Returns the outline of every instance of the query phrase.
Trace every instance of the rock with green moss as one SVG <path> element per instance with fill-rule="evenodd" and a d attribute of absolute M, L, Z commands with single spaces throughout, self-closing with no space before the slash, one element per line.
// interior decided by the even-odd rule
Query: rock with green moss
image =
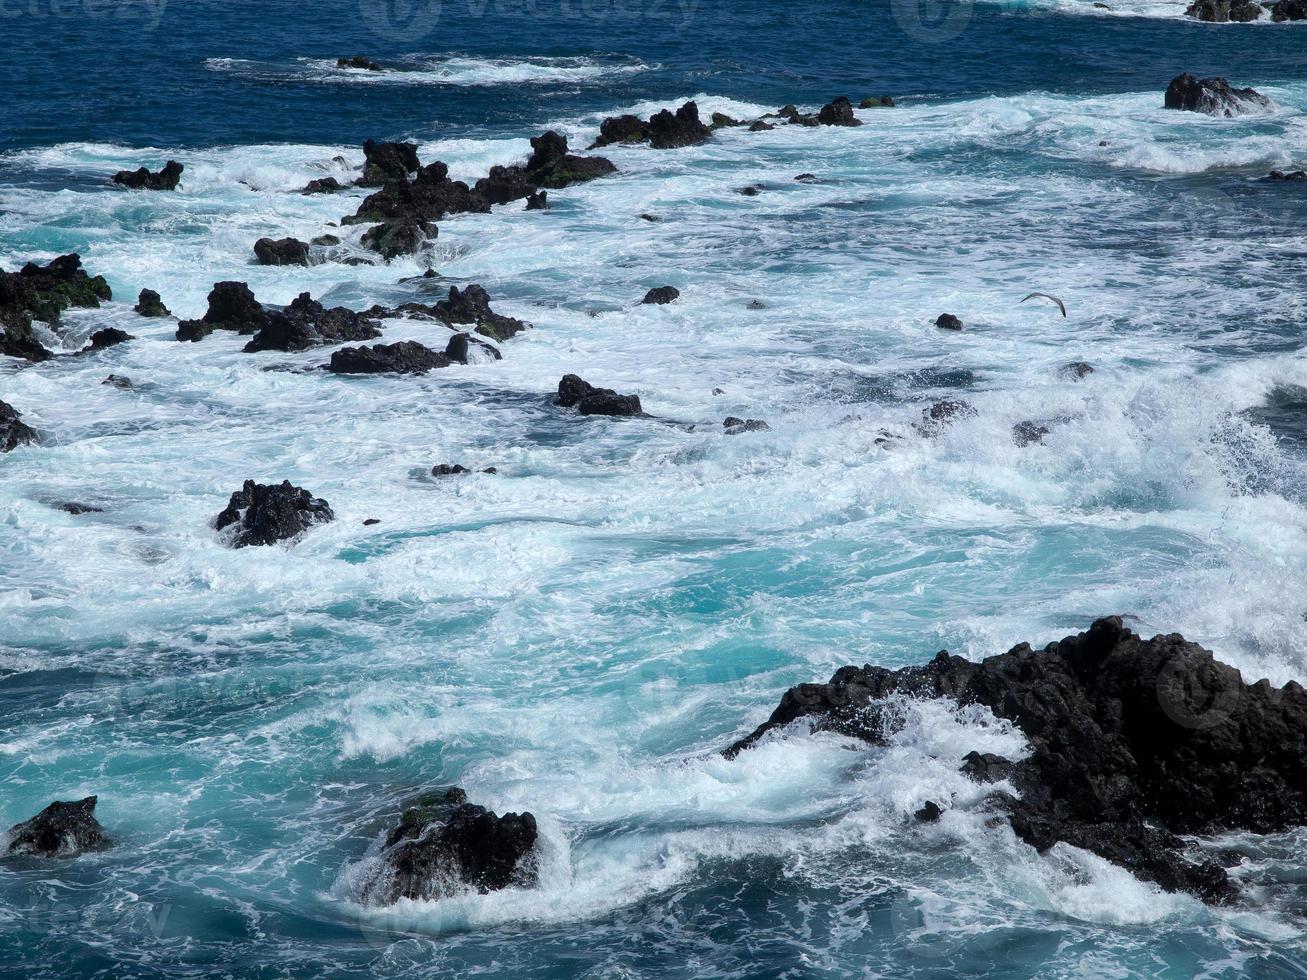
<path fill-rule="evenodd" d="M 30 261 L 16 273 L 0 272 L 0 325 L 4 332 L 0 340 L 0 353 L 35 361 L 47 360 L 52 355 L 39 342 L 32 330 L 32 321 L 55 323 L 62 312 L 70 308 L 98 308 L 102 301 L 112 299 L 111 289 L 102 276 L 91 277 L 81 267 L 80 255 L 73 253 L 55 259 L 43 267 Z"/>

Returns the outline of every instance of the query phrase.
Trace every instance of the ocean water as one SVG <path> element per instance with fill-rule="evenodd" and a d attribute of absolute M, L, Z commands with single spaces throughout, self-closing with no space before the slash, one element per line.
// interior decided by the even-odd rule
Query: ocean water
<path fill-rule="evenodd" d="M 1255 679 L 1307 681 L 1307 263 L 1307 184 L 1264 182 L 1267 171 L 1307 166 L 1307 26 L 1192 24 L 1167 0 L 1001 3 L 541 0 L 0 1 L 7 51 L 0 63 L 0 268 L 75 250 L 113 286 L 115 302 L 68 314 L 48 345 L 70 352 L 107 324 L 139 339 L 95 356 L 0 365 L 0 392 L 48 441 L 0 458 L 0 828 L 59 800 L 97 793 L 114 849 L 62 862 L 0 861 L 0 975 L 20 977 L 1200 977 L 1307 976 L 1304 834 L 1203 842 L 1243 852 L 1244 904 L 1223 910 L 1165 892 L 1062 844 L 1043 857 L 986 820 L 957 764 L 970 749 L 1021 754 L 1022 734 L 981 711 L 906 703 L 904 729 L 882 750 L 826 734 L 773 741 L 728 763 L 716 751 L 765 719 L 785 689 L 849 663 L 917 664 L 942 648 L 973 657 L 1058 638 L 1118 612 L 1142 633 L 1181 631 Z M 552 211 L 526 214 L 520 203 L 442 222 L 431 281 L 402 283 L 426 265 L 257 267 L 255 238 L 322 235 L 363 195 L 298 196 L 307 180 L 359 166 L 364 138 L 411 138 L 463 180 L 526 156 L 529 137 L 553 126 L 583 149 L 604 116 L 682 103 L 750 118 L 790 101 L 812 109 L 837 95 L 894 95 L 898 107 L 861 112 L 863 127 L 720 132 L 707 145 L 675 151 L 609 147 L 620 175 L 550 194 Z M 504 360 L 409 377 L 340 378 L 317 371 L 325 352 L 243 354 L 232 334 L 177 345 L 172 321 L 138 319 L 130 305 L 149 286 L 181 317 L 201 315 L 213 281 L 244 279 L 264 303 L 287 303 L 305 289 L 331 305 L 426 300 L 473 281 L 534 328 L 504 344 Z M 348 886 L 409 796 L 453 783 L 488 807 L 534 812 L 544 836 L 540 887 L 364 910 Z M 329 500 L 338 518 L 289 547 L 224 549 L 208 524 L 244 479 L 290 480 Z M 1273 97 L 1272 111 L 1225 120 L 1163 110 L 1162 90 L 1178 71 L 1226 75 Z M 551 406 L 559 376 L 571 371 L 641 398 L 652 419 L 580 419 Z M 110 173 L 171 158 L 188 168 L 176 194 L 126 193 L 107 185 Z M 927 404 L 948 396 L 978 410 L 930 439 L 912 428 Z M 396 319 L 384 338 L 443 341 L 441 326 Z M 363 53 L 397 68 L 384 76 L 335 68 L 335 57 Z M 1053 419 L 1043 444 L 1018 448 L 1013 425 Z M 767 419 L 770 431 L 723 437 L 725 415 Z M 425 475 L 442 461 L 500 471 L 441 481 Z M 936 826 L 910 819 L 926 799 L 957 801 Z M 679 287 L 673 306 L 636 306 L 649 287 Z M 1061 295 L 1069 312 L 1020 299 L 1035 289 Z M 1097 370 L 1076 384 L 1059 369 L 1081 359 Z M 932 326 L 943 311 L 967 322 L 959 335 Z M 100 384 L 112 372 L 138 382 L 129 392 Z M 72 517 L 65 500 L 104 508 Z"/>

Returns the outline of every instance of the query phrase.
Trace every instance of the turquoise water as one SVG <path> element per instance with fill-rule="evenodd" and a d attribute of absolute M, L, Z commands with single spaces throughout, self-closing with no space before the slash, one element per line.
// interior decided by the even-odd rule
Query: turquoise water
<path fill-rule="evenodd" d="M 1256 679 L 1305 679 L 1303 344 L 1307 192 L 1260 178 L 1307 162 L 1307 35 L 1296 25 L 1194 25 L 1174 3 L 916 6 L 899 4 L 473 5 L 287 4 L 0 5 L 16 41 L 0 69 L 9 100 L 0 171 L 0 267 L 77 249 L 117 301 L 69 316 L 48 345 L 71 352 L 105 324 L 139 338 L 95 357 L 0 365 L 0 392 L 48 441 L 0 459 L 0 827 L 93 792 L 116 848 L 65 862 L 0 862 L 0 973 L 16 976 L 444 977 L 1303 976 L 1303 835 L 1209 843 L 1244 850 L 1245 905 L 1220 911 L 1156 890 L 1092 856 L 1062 847 L 1042 857 L 986 821 L 957 765 L 968 750 L 1021 752 L 1021 734 L 981 713 L 921 703 L 886 750 L 800 734 L 725 762 L 716 751 L 763 721 L 785 689 L 849 663 L 916 664 L 942 648 L 973 657 L 1054 639 L 1115 611 L 1143 633 L 1182 631 Z M 442 222 L 432 284 L 399 283 L 423 265 L 255 267 L 249 246 L 261 235 L 316 237 L 357 202 L 291 191 L 361 162 L 363 138 L 411 138 L 463 180 L 526 156 L 529 137 L 552 125 L 584 148 L 605 115 L 697 101 L 748 119 L 790 101 L 813 108 L 837 94 L 896 96 L 856 129 L 728 131 L 685 151 L 610 148 L 619 176 L 553 194 L 546 214 L 506 207 Z M 504 360 L 412 378 L 339 378 L 316 371 L 324 352 L 243 354 L 233 335 L 176 345 L 171 321 L 140 320 L 129 309 L 141 287 L 156 288 L 176 315 L 197 316 L 220 279 L 245 279 L 263 302 L 286 303 L 301 291 L 354 309 L 477 281 L 532 330 L 504 344 Z M 545 840 L 541 887 L 367 911 L 349 901 L 349 879 L 412 794 L 456 782 L 487 807 L 533 811 Z M 226 550 L 208 525 L 243 479 L 290 480 L 329 500 L 338 518 L 290 547 Z M 1254 85 L 1276 101 L 1269 114 L 1220 120 L 1162 110 L 1165 83 L 1184 69 Z M 655 420 L 580 419 L 550 405 L 566 372 L 639 396 Z M 104 185 L 109 173 L 172 158 L 188 167 L 177 194 L 122 194 Z M 978 409 L 931 439 L 914 431 L 924 406 L 948 396 Z M 334 57 L 360 52 L 405 69 L 378 79 L 335 69 Z M 916 807 L 952 794 L 959 803 L 937 826 L 914 825 Z M 443 327 L 388 320 L 385 340 L 431 340 Z M 1013 424 L 1057 419 L 1043 445 L 1016 447 Z M 767 419 L 770 431 L 723 437 L 725 415 Z M 441 461 L 500 471 L 454 480 L 426 476 Z M 682 290 L 669 307 L 634 306 L 650 286 Z M 1035 288 L 1064 297 L 1069 315 L 1019 299 Z M 1073 384 L 1058 369 L 1078 359 L 1097 371 Z M 968 323 L 959 335 L 932 326 L 946 310 Z M 70 499 L 104 508 L 76 517 L 56 508 Z M 133 392 L 100 385 L 108 373 L 132 376 Z"/>

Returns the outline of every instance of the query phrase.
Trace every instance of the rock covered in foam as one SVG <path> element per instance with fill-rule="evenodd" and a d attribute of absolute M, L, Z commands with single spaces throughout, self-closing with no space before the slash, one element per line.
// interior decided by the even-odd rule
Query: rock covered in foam
<path fill-rule="evenodd" d="M 109 841 L 94 814 L 99 797 L 91 796 L 78 801 L 55 801 L 34 817 L 9 829 L 7 853 L 52 857 L 67 857 L 83 852 L 104 850 L 109 846 Z"/>
<path fill-rule="evenodd" d="M 44 266 L 30 261 L 15 273 L 0 271 L 0 354 L 36 361 L 48 360 L 53 355 L 41 344 L 32 328 L 33 320 L 56 324 L 63 311 L 72 308 L 99 308 L 101 301 L 112 299 L 111 290 L 102 276 L 91 277 L 82 269 L 80 255 L 71 253 L 52 260 Z"/>
<path fill-rule="evenodd" d="M 501 816 L 481 806 L 469 803 L 463 790 L 456 788 L 423 796 L 404 812 L 397 826 L 388 833 L 376 861 L 369 868 L 370 873 L 360 881 L 356 896 L 364 904 L 384 907 L 402 899 L 433 900 L 470 890 L 486 893 L 512 887 L 528 887 L 536 884 L 538 828 L 532 813 L 506 813 Z"/>
<path fill-rule="evenodd" d="M 895 670 L 872 666 L 840 668 L 828 684 L 805 684 L 788 690 L 768 721 L 725 751 L 731 757 L 802 717 L 816 730 L 832 730 L 881 745 L 898 717 L 885 706 L 890 695 L 931 698 L 982 705 L 1023 731 L 1032 749 L 1029 757 L 1017 761 L 972 752 L 963 770 L 979 781 L 1009 780 L 1021 797 L 998 796 L 1016 835 L 1042 852 L 1059 841 L 1090 850 L 1171 891 L 1188 891 L 1209 902 L 1229 902 L 1237 892 L 1222 866 L 1205 857 L 1191 858 L 1179 836 L 1240 830 L 1266 834 L 1307 823 L 1307 691 L 1293 681 L 1276 690 L 1266 680 L 1247 685 L 1238 671 L 1176 633 L 1145 640 L 1124 627 L 1119 616 L 1097 620 L 1088 631 L 1034 651 L 1027 643 L 977 664 L 942 652 L 926 665 Z"/>
<path fill-rule="evenodd" d="M 20 413 L 7 403 L 0 401 L 0 453 L 7 453 L 21 445 L 34 445 L 39 443 L 39 437 L 34 429 L 22 422 Z"/>
<path fill-rule="evenodd" d="M 1251 88 L 1235 88 L 1225 78 L 1217 77 L 1200 79 L 1189 73 L 1183 73 L 1172 80 L 1165 94 L 1165 108 L 1200 112 L 1211 115 L 1229 117 L 1266 109 L 1271 105 L 1270 99 Z"/>
<path fill-rule="evenodd" d="M 314 497 L 304 488 L 294 486 L 288 481 L 273 485 L 259 484 L 252 480 L 246 480 L 241 490 L 232 494 L 227 507 L 216 517 L 213 527 L 224 535 L 231 547 L 264 546 L 296 537 L 315 525 L 333 520 L 334 515 L 327 501 Z"/>

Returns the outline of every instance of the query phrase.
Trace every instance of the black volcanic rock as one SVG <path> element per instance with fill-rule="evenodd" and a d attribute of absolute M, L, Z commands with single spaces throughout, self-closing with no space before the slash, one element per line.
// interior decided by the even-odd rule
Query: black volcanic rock
<path fill-rule="evenodd" d="M 1256 20 L 1262 15 L 1263 7 L 1252 0 L 1195 0 L 1185 11 L 1186 15 L 1202 21 L 1221 23 L 1230 22 L 1248 22 Z"/>
<path fill-rule="evenodd" d="M 298 351 L 325 344 L 371 340 L 381 336 L 381 329 L 376 321 L 342 307 L 326 308 L 306 292 L 301 294 L 283 310 L 269 314 L 267 323 L 242 350 L 247 353 L 269 350 Z"/>
<path fill-rule="evenodd" d="M 253 250 L 259 263 L 263 265 L 296 265 L 307 266 L 309 262 L 309 245 L 302 241 L 289 237 L 278 240 L 262 237 L 255 242 Z"/>
<path fill-rule="evenodd" d="M 1296 21 L 1307 19 L 1307 0 L 1278 0 L 1271 8 L 1271 18 L 1273 22 Z"/>
<path fill-rule="evenodd" d="M 0 353 L 33 361 L 44 361 L 53 356 L 37 339 L 32 327 L 33 320 L 56 324 L 63 311 L 69 308 L 97 308 L 101 301 L 112 298 L 111 290 L 102 276 L 90 277 L 81 267 L 80 255 L 73 253 L 56 258 L 43 266 L 30 261 L 16 273 L 0 272 Z"/>
<path fill-rule="evenodd" d="M 299 193 L 309 195 L 335 193 L 345 189 L 347 185 L 340 182 L 336 177 L 330 176 L 311 180 Z"/>
<path fill-rule="evenodd" d="M 620 395 L 611 389 L 597 388 L 573 373 L 563 377 L 559 383 L 556 404 L 563 407 L 576 407 L 581 415 L 603 415 L 623 417 L 638 416 L 644 414 L 639 397 L 634 395 Z"/>
<path fill-rule="evenodd" d="M 507 813 L 501 816 L 468 801 L 463 790 L 455 788 L 421 797 L 403 815 L 398 825 L 388 833 L 378 858 L 376 873 L 363 882 L 358 897 L 361 903 L 374 906 L 387 906 L 401 899 L 430 900 L 469 890 L 485 893 L 513 886 L 528 887 L 537 883 L 536 849 L 539 831 L 532 813 Z"/>
<path fill-rule="evenodd" d="M 437 237 L 438 227 L 425 221 L 402 218 L 392 221 L 383 222 L 369 229 L 362 237 L 362 244 L 367 248 L 378 253 L 387 260 L 406 254 L 414 254 L 420 251 L 428 241 Z"/>
<path fill-rule="evenodd" d="M 962 321 L 955 315 L 947 313 L 940 315 L 935 322 L 936 328 L 958 331 L 963 330 L 964 326 Z"/>
<path fill-rule="evenodd" d="M 493 205 L 504 205 L 516 200 L 528 198 L 535 192 L 536 186 L 528 179 L 526 168 L 521 166 L 497 166 L 492 166 L 487 177 L 480 178 L 474 186 L 473 191 Z"/>
<path fill-rule="evenodd" d="M 830 103 L 822 107 L 818 114 L 818 120 L 822 125 L 837 126 L 859 126 L 863 123 L 856 118 L 851 101 L 846 97 L 841 96 L 835 99 Z"/>
<path fill-rule="evenodd" d="M 529 194 L 526 200 L 525 210 L 530 211 L 540 211 L 549 209 L 548 196 L 548 191 L 541 190 L 536 192 Z"/>
<path fill-rule="evenodd" d="M 389 373 L 422 374 L 434 369 L 448 367 L 452 361 L 447 354 L 434 351 L 415 341 L 403 341 L 391 344 L 381 344 L 368 347 L 346 347 L 333 352 L 328 369 L 335 374 L 366 374 Z"/>
<path fill-rule="evenodd" d="M 138 315 L 151 318 L 166 317 L 172 315 L 163 303 L 159 294 L 152 289 L 141 289 L 134 310 Z"/>
<path fill-rule="evenodd" d="M 217 330 L 233 331 L 242 334 L 254 334 L 266 327 L 268 322 L 268 314 L 245 283 L 232 281 L 216 282 L 208 297 L 208 308 L 203 318 L 179 322 L 176 333 L 177 340 L 197 342 Z"/>
<path fill-rule="evenodd" d="M 1059 374 L 1068 380 L 1074 381 L 1078 381 L 1096 372 L 1093 366 L 1084 361 L 1078 361 L 1067 364 L 1059 370 Z"/>
<path fill-rule="evenodd" d="M 640 305 L 667 305 L 677 300 L 680 295 L 679 290 L 671 286 L 663 286 L 650 289 L 642 300 Z"/>
<path fill-rule="evenodd" d="M 39 438 L 35 430 L 31 428 L 21 421 L 21 413 L 8 404 L 0 400 L 0 453 L 7 453 L 22 445 L 32 445 L 39 444 Z"/>
<path fill-rule="evenodd" d="M 459 332 L 451 337 L 446 347 L 445 354 L 451 361 L 467 365 L 473 351 L 481 352 L 495 360 L 502 360 L 502 353 L 495 346 L 467 333 Z"/>
<path fill-rule="evenodd" d="M 353 216 L 343 219 L 347 224 L 390 221 L 439 222 L 449 215 L 464 213 L 486 213 L 490 211 L 490 201 L 464 183 L 449 179 L 447 165 L 438 161 L 418 169 L 411 180 L 406 175 L 388 179 L 379 190 L 365 198 Z"/>
<path fill-rule="evenodd" d="M 1186 72 L 1172 80 L 1165 94 L 1165 108 L 1200 112 L 1211 115 L 1228 117 L 1261 110 L 1270 106 L 1270 99 L 1251 88 L 1234 89 L 1226 79 L 1219 77 L 1199 79 Z"/>
<path fill-rule="evenodd" d="M 357 182 L 359 186 L 381 186 L 390 181 L 407 179 L 408 175 L 417 171 L 420 167 L 416 144 L 396 142 L 383 142 L 379 143 L 369 139 L 364 144 L 365 162 L 362 176 Z"/>
<path fill-rule="evenodd" d="M 1026 643 L 976 664 L 942 652 L 926 665 L 895 670 L 871 666 L 841 668 L 828 684 L 805 684 L 788 691 L 768 721 L 725 751 L 730 757 L 803 717 L 817 730 L 833 730 L 880 745 L 893 730 L 896 713 L 884 710 L 888 695 L 944 699 L 983 706 L 1024 732 L 1032 751 L 1019 762 L 972 752 L 962 769 L 977 780 L 1009 779 L 1021 797 L 999 796 L 1016 835 L 1042 852 L 1060 841 L 1094 852 L 1171 891 L 1188 891 L 1213 904 L 1230 901 L 1238 893 L 1222 867 L 1208 858 L 1187 855 L 1182 835 L 1243 831 L 1265 834 L 1307 824 L 1307 690 L 1293 681 L 1276 690 L 1266 680 L 1247 685 L 1238 671 L 1176 633 L 1142 640 L 1114 616 L 1096 621 L 1088 631 L 1035 651 Z"/>
<path fill-rule="evenodd" d="M 75 802 L 55 801 L 34 817 L 9 829 L 8 853 L 50 857 L 64 857 L 83 852 L 105 850 L 110 844 L 94 813 L 99 797 L 92 796 Z"/>
<path fill-rule="evenodd" d="M 135 339 L 134 336 L 118 328 L 104 328 L 93 333 L 90 338 L 90 344 L 84 349 L 83 353 L 98 351 Z"/>
<path fill-rule="evenodd" d="M 490 298 L 485 289 L 475 283 L 460 291 L 457 287 L 450 286 L 448 298 L 437 303 L 434 309 L 436 317 L 448 325 L 474 325 L 476 332 L 502 343 L 527 328 L 527 324 L 521 320 L 495 313 L 490 307 Z"/>
<path fill-rule="evenodd" d="M 377 72 L 385 71 L 383 66 L 368 57 L 361 55 L 338 58 L 336 64 L 338 68 L 356 69 Z"/>
<path fill-rule="evenodd" d="M 690 100 L 675 111 L 664 109 L 651 116 L 647 122 L 631 114 L 608 118 L 601 123 L 599 135 L 591 149 L 618 143 L 647 143 L 655 149 L 680 148 L 700 144 L 709 139 L 712 130 L 701 121 L 697 104 Z M 734 120 L 729 120 L 722 125 L 735 125 Z"/>
<path fill-rule="evenodd" d="M 176 190 L 185 166 L 170 159 L 158 173 L 152 173 L 145 166 L 134 171 L 122 170 L 113 175 L 112 182 L 129 188 L 162 191 Z"/>
<path fill-rule="evenodd" d="M 734 435 L 750 432 L 767 431 L 771 428 L 765 421 L 757 419 L 743 419 L 732 416 L 723 420 L 723 426 L 725 434 Z"/>
<path fill-rule="evenodd" d="M 326 501 L 312 496 L 308 491 L 285 481 L 279 485 L 265 485 L 246 480 L 241 490 L 232 494 L 228 505 L 215 519 L 214 526 L 219 532 L 227 531 L 226 537 L 231 547 L 264 546 L 295 537 L 317 524 L 333 521 L 334 515 Z"/>
<path fill-rule="evenodd" d="M 525 167 L 526 179 L 536 186 L 555 190 L 607 176 L 617 171 L 616 166 L 604 157 L 584 157 L 569 153 L 566 139 L 552 130 L 530 140 L 533 151 Z"/>

